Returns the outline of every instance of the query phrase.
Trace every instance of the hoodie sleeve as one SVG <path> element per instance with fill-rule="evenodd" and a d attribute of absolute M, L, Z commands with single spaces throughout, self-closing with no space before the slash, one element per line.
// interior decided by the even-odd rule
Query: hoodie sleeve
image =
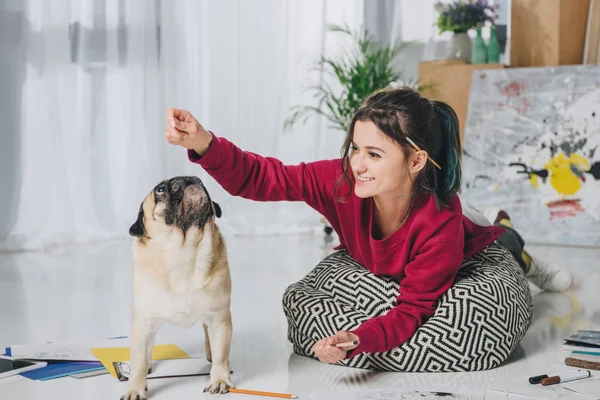
<path fill-rule="evenodd" d="M 341 160 L 328 160 L 309 163 L 301 163 L 297 165 L 284 165 L 280 160 L 270 157 L 264 157 L 254 153 L 243 151 L 226 139 L 214 135 L 209 149 L 205 155 L 201 157 L 192 150 L 188 150 L 188 158 L 193 162 L 199 165 L 225 189 L 231 195 L 257 201 L 303 201 L 324 215 L 333 202 L 333 190 L 341 164 Z"/>

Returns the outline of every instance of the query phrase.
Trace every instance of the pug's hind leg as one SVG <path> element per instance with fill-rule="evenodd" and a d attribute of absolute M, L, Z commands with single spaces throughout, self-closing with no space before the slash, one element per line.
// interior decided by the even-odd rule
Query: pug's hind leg
<path fill-rule="evenodd" d="M 131 373 L 128 380 L 128 384 L 126 392 L 121 398 L 123 400 L 146 400 L 146 396 L 145 392 L 146 388 L 148 370 L 150 366 L 148 361 L 148 347 L 156 333 L 158 327 L 154 324 L 148 321 L 144 321 L 134 320 L 132 324 L 131 341 Z"/>
<path fill-rule="evenodd" d="M 233 387 L 230 377 L 230 349 L 232 334 L 232 325 L 230 313 L 228 309 L 220 318 L 216 318 L 207 323 L 208 327 L 208 332 L 210 337 L 212 354 L 212 365 L 210 373 L 210 379 L 204 391 L 212 394 L 219 393 L 226 393 L 230 387 Z"/>
<path fill-rule="evenodd" d="M 203 323 L 203 327 L 205 336 L 205 351 L 206 357 L 209 362 L 212 362 L 212 354 L 210 344 L 210 340 L 208 330 L 206 323 Z"/>

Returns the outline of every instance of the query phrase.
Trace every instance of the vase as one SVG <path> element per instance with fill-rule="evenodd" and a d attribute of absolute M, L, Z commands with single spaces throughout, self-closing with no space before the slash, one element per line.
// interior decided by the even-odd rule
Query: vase
<path fill-rule="evenodd" d="M 497 36 L 496 27 L 492 25 L 490 32 L 490 36 L 487 47 L 487 63 L 500 63 L 500 45 Z"/>
<path fill-rule="evenodd" d="M 455 32 L 451 40 L 448 48 L 447 57 L 451 59 L 461 59 L 468 63 L 471 61 L 471 50 L 472 46 L 470 38 L 466 32 Z"/>
<path fill-rule="evenodd" d="M 481 27 L 478 27 L 476 31 L 477 31 L 477 35 L 473 42 L 472 47 L 472 53 L 471 62 L 474 64 L 483 64 L 487 62 L 487 49 L 484 41 L 482 36 Z"/>

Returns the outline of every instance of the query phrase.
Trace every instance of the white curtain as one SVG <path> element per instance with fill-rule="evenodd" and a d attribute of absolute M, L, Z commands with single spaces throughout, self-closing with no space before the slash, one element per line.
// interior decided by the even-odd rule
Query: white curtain
<path fill-rule="evenodd" d="M 324 29 L 331 21 L 357 27 L 363 23 L 363 1 L 354 0 L 303 1 L 261 0 L 152 0 L 0 0 L 0 183 L 4 193 L 0 198 L 0 250 L 39 249 L 54 245 L 125 237 L 142 200 L 158 181 L 178 175 L 195 174 L 204 179 L 214 200 L 221 204 L 224 215 L 219 224 L 227 234 L 258 234 L 309 231 L 319 227 L 319 216 L 302 203 L 256 203 L 229 196 L 197 166 L 188 162 L 184 149 L 168 145 L 163 137 L 166 107 L 188 108 L 207 128 L 248 150 L 275 157 L 289 163 L 336 157 L 344 135 L 327 127 L 323 119 L 313 118 L 306 124 L 285 132 L 282 126 L 291 106 L 315 102 L 305 88 L 322 78 L 310 69 L 321 54 L 335 52 L 341 40 Z"/>
<path fill-rule="evenodd" d="M 397 57 L 395 66 L 405 83 L 410 83 L 418 80 L 418 66 L 421 61 L 441 58 L 445 57 L 444 52 L 445 42 L 440 40 L 437 29 L 434 25 L 436 14 L 434 10 L 434 4 L 439 0 L 422 0 L 418 1 L 406 0 L 378 0 L 378 1 L 365 1 L 365 26 L 367 30 L 383 43 L 390 43 L 396 41 L 410 42 Z"/>

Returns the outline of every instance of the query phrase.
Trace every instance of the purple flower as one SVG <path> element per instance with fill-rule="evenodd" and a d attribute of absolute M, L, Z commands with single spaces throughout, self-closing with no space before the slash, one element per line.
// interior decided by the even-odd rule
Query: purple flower
<path fill-rule="evenodd" d="M 495 13 L 497 8 L 490 4 L 490 0 L 455 0 L 451 3 L 444 3 L 438 2 L 434 5 L 435 9 L 440 13 L 437 24 L 441 32 L 445 31 L 464 32 L 474 27 L 488 23 L 493 24 L 496 17 Z"/>

